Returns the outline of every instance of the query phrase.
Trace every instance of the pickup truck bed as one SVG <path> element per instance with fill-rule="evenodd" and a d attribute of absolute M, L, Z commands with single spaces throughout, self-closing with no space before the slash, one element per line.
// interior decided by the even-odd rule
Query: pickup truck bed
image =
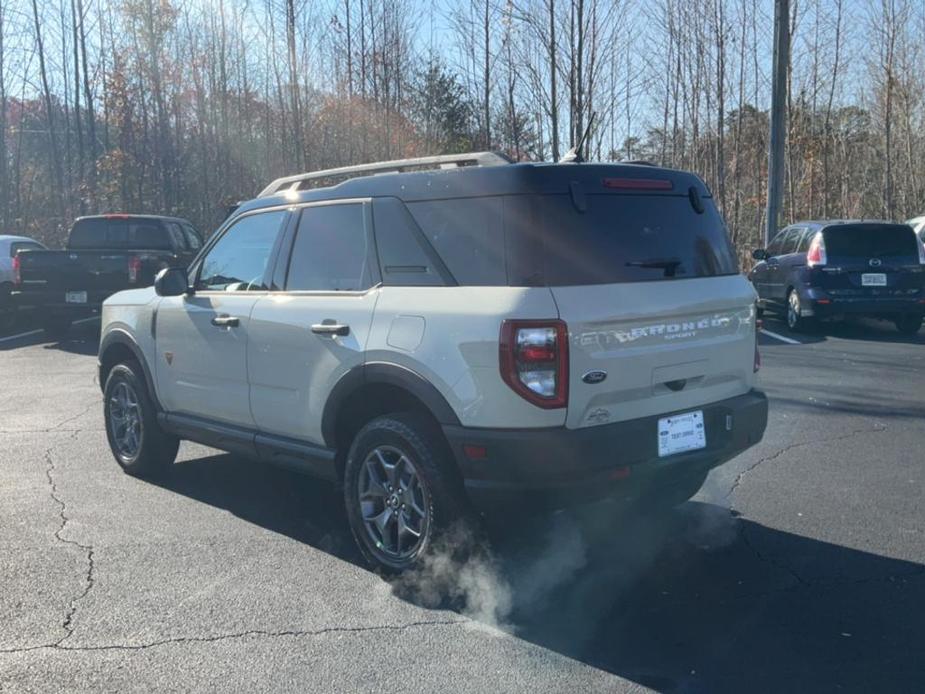
<path fill-rule="evenodd" d="M 132 215 L 106 215 L 78 219 L 71 230 L 67 249 L 56 251 L 32 250 L 17 254 L 18 278 L 13 294 L 19 303 L 35 306 L 39 310 L 45 330 L 58 336 L 64 333 L 74 320 L 98 311 L 106 298 L 120 290 L 151 285 L 157 272 L 166 267 L 187 267 L 203 243 L 188 221 L 176 218 Z"/>

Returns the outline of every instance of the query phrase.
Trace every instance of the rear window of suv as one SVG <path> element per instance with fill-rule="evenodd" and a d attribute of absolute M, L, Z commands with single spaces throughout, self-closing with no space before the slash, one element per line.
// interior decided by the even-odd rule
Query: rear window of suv
<path fill-rule="evenodd" d="M 827 255 L 831 257 L 868 259 L 873 258 L 906 257 L 917 263 L 918 253 L 915 234 L 910 226 L 901 224 L 847 224 L 828 227 L 823 232 Z"/>
<path fill-rule="evenodd" d="M 535 195 L 529 194 L 409 203 L 408 208 L 439 255 L 461 285 L 567 286 L 683 279 L 736 274 L 739 268 L 723 222 L 709 198 L 702 199 L 704 211 L 697 214 L 688 196 L 606 194 L 584 195 L 578 203 L 568 194 Z"/>
<path fill-rule="evenodd" d="M 157 220 L 92 218 L 77 221 L 71 231 L 68 242 L 68 249 L 136 249 L 171 250 L 170 240 L 166 228 Z"/>

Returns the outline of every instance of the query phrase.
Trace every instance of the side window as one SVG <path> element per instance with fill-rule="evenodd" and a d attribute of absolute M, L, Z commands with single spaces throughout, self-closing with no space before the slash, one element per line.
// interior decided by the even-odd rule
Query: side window
<path fill-rule="evenodd" d="M 231 226 L 208 252 L 202 262 L 196 286 L 197 290 L 220 291 L 263 290 L 267 264 L 287 214 L 285 210 L 246 215 Z"/>
<path fill-rule="evenodd" d="M 369 261 L 370 249 L 363 205 L 358 203 L 344 203 L 306 208 L 302 210 L 291 254 L 286 285 L 286 291 L 356 291 L 368 289 L 373 284 Z"/>
<path fill-rule="evenodd" d="M 795 252 L 801 236 L 804 230 L 802 227 L 796 227 L 788 230 L 782 241 L 781 248 L 779 252 L 780 255 L 787 255 Z"/>
<path fill-rule="evenodd" d="M 808 250 L 812 240 L 816 233 L 816 230 L 812 228 L 806 228 L 804 231 L 800 239 L 796 252 L 801 253 L 806 253 Z"/>
<path fill-rule="evenodd" d="M 408 208 L 427 238 L 460 285 L 506 286 L 508 282 L 505 260 L 505 240 L 503 210 L 503 197 L 493 196 L 408 203 Z"/>
<path fill-rule="evenodd" d="M 176 250 L 181 251 L 187 250 L 187 246 L 184 234 L 182 232 L 179 225 L 173 222 L 165 222 L 173 245 Z"/>
<path fill-rule="evenodd" d="M 784 240 L 790 229 L 784 229 L 776 234 L 769 244 L 766 250 L 769 257 L 781 255 L 781 250 Z"/>
<path fill-rule="evenodd" d="M 373 206 L 374 228 L 381 272 L 384 284 L 395 286 L 443 286 L 444 281 L 437 266 L 442 265 L 432 249 L 427 249 L 427 243 L 402 201 L 394 198 L 381 198 L 374 201 Z"/>
<path fill-rule="evenodd" d="M 200 250 L 202 243 L 200 237 L 192 227 L 186 224 L 181 224 L 181 229 L 185 236 L 187 241 L 187 245 L 190 250 L 194 252 Z"/>

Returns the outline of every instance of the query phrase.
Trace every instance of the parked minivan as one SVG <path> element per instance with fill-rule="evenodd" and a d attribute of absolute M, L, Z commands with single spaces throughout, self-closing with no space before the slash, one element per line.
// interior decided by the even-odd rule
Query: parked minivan
<path fill-rule="evenodd" d="M 759 296 L 759 307 L 766 310 L 782 312 L 790 329 L 796 332 L 805 329 L 815 320 L 838 319 L 850 315 L 861 315 L 893 321 L 901 333 L 910 335 L 919 332 L 925 313 L 925 248 L 910 225 L 878 221 L 851 220 L 800 221 L 778 232 L 766 249 L 757 249 L 752 254 L 757 263 L 749 274 Z"/>

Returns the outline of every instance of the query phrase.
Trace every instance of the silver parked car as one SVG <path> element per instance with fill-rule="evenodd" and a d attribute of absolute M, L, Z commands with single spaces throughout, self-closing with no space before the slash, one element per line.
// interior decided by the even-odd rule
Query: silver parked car
<path fill-rule="evenodd" d="M 11 235 L 0 235 L 0 329 L 7 327 L 14 320 L 16 307 L 11 300 L 11 291 L 14 285 L 14 258 L 19 251 L 23 250 L 46 249 L 42 244 L 28 237 Z"/>

